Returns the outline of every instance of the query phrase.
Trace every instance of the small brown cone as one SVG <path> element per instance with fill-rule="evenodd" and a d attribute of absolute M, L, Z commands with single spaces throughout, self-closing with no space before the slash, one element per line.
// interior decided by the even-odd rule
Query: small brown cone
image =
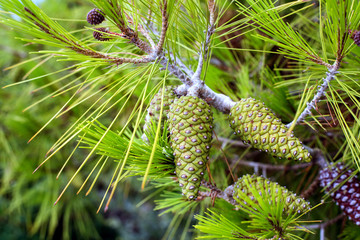
<path fill-rule="evenodd" d="M 101 23 L 105 20 L 105 14 L 99 9 L 95 8 L 91 10 L 90 10 L 87 15 L 87 22 L 91 24 L 92 25 L 97 25 Z"/>

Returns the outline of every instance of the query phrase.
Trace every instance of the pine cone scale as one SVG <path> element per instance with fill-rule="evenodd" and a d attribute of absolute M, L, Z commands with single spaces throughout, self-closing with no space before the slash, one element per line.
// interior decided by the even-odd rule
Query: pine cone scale
<path fill-rule="evenodd" d="M 334 167 L 329 167 L 321 170 L 319 180 L 320 178 L 320 186 L 324 187 L 326 192 L 331 192 L 330 196 L 331 196 L 336 203 L 343 210 L 350 220 L 354 221 L 356 225 L 360 225 L 360 182 L 356 176 L 353 176 L 353 172 L 350 170 L 345 171 L 343 164 L 338 164 Z M 343 183 L 343 184 L 339 189 L 338 186 Z"/>
<path fill-rule="evenodd" d="M 105 20 L 105 14 L 99 9 L 95 8 L 88 12 L 87 17 L 87 22 L 91 24 L 92 25 L 97 25 L 101 23 Z"/>

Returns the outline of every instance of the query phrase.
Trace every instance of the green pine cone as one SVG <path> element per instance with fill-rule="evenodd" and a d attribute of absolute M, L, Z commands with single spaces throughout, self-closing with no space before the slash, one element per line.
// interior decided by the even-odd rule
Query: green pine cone
<path fill-rule="evenodd" d="M 175 101 L 170 107 L 170 111 L 168 117 L 170 132 L 170 142 L 174 152 L 176 168 L 176 174 L 179 180 L 179 184 L 182 189 L 183 194 L 190 200 L 196 199 L 202 178 L 206 169 L 206 164 L 208 160 L 212 137 L 213 119 L 210 107 L 205 101 L 197 97 L 187 96 L 183 96 Z"/>
<path fill-rule="evenodd" d="M 310 209 L 310 204 L 300 197 L 288 190 L 284 187 L 263 177 L 248 174 L 239 179 L 234 186 L 233 198 L 240 203 L 244 201 L 242 196 L 245 194 L 252 200 L 257 203 L 256 199 L 253 195 L 254 190 L 259 193 L 260 196 L 265 197 L 271 198 L 271 190 L 273 189 L 276 194 L 280 193 L 281 197 L 275 199 L 276 202 L 280 200 L 284 203 L 284 213 L 289 214 L 294 211 L 298 213 L 303 213 Z M 249 187 L 254 188 L 252 192 Z"/>
<path fill-rule="evenodd" d="M 145 118 L 144 131 L 149 131 L 154 121 L 156 124 L 160 117 L 161 108 L 162 96 L 162 89 L 160 89 L 156 95 L 155 93 L 155 95 L 151 101 L 150 104 L 149 108 L 147 110 L 148 112 Z M 174 92 L 176 86 L 166 86 L 164 90 L 163 109 L 162 117 L 161 120 L 162 121 L 161 125 L 163 125 L 164 121 L 167 119 L 167 115 L 169 112 L 170 105 L 175 101 L 176 95 Z"/>
<path fill-rule="evenodd" d="M 293 133 L 287 134 L 288 128 L 273 114 L 271 110 L 258 100 L 252 98 L 248 98 L 240 101 L 233 106 L 230 112 L 230 118 L 229 116 L 230 126 L 235 130 L 234 134 L 239 135 L 241 139 L 258 149 L 263 150 L 270 153 L 274 156 L 281 158 L 294 159 L 299 161 L 303 160 L 307 162 L 311 161 L 311 156 L 299 140 L 295 137 Z"/>

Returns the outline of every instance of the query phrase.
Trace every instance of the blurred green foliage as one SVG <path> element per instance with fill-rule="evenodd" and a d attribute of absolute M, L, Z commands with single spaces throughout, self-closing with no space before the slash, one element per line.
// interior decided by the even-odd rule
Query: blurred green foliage
<path fill-rule="evenodd" d="M 75 145 L 69 145 L 63 151 L 58 153 L 37 171 L 33 174 L 34 169 L 42 162 L 45 155 L 52 145 L 63 133 L 63 129 L 80 116 L 88 106 L 85 104 L 71 111 L 52 122 L 48 128 L 31 142 L 27 142 L 54 114 L 66 101 L 70 94 L 64 94 L 54 98 L 50 98 L 38 105 L 24 111 L 28 106 L 54 91 L 60 86 L 56 84 L 47 88 L 36 89 L 55 80 L 51 75 L 37 80 L 0 90 L 0 239 L 156 239 L 160 239 L 165 231 L 170 220 L 168 215 L 158 218 L 157 213 L 153 211 L 154 206 L 148 202 L 136 208 L 135 203 L 142 201 L 143 194 L 133 189 L 139 189 L 139 182 L 134 180 L 120 187 L 119 195 L 115 196 L 109 212 L 96 214 L 96 210 L 104 190 L 107 179 L 104 175 L 91 194 L 86 197 L 82 194 L 76 195 L 76 188 L 80 187 L 85 176 L 79 175 L 57 205 L 53 205 L 59 194 L 78 166 L 79 162 L 66 166 L 66 171 L 56 180 L 58 172 Z M 25 44 L 15 38 L 21 35 L 0 24 L 0 37 L 2 41 L 0 48 L 0 80 L 0 87 L 19 82 L 30 72 L 29 78 L 63 69 L 67 64 L 53 60 L 45 62 L 34 70 L 39 61 L 30 62 L 8 70 L 5 69 L 24 60 L 32 58 L 35 54 L 28 54 L 45 48 L 36 44 Z M 53 0 L 47 0 L 40 4 L 42 9 L 51 16 L 61 19 L 73 19 L 62 23 L 66 29 L 83 29 L 86 13 L 94 6 L 85 1 Z M 82 157 L 86 151 L 79 149 L 72 158 L 77 159 Z M 84 19 L 80 21 L 74 19 Z"/>

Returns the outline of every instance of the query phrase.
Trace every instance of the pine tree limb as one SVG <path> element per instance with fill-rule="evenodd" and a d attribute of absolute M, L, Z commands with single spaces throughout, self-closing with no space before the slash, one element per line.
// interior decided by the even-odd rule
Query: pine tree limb
<path fill-rule="evenodd" d="M 153 40 L 150 36 L 148 31 L 147 31 L 145 27 L 144 27 L 140 24 L 139 23 L 138 28 L 139 30 L 142 34 L 148 41 L 152 49 L 155 49 L 156 47 L 156 46 Z"/>
<path fill-rule="evenodd" d="M 137 33 L 135 33 L 135 31 L 130 28 L 127 28 L 127 30 L 121 33 L 123 33 L 125 37 L 125 38 L 130 40 L 130 42 L 137 46 L 140 49 L 146 53 L 150 55 L 153 51 L 152 47 L 144 41 L 139 38 Z"/>
<path fill-rule="evenodd" d="M 199 56 L 198 64 L 197 68 L 195 72 L 191 78 L 192 82 L 192 86 L 190 87 L 188 91 L 188 95 L 194 96 L 198 96 L 200 91 L 204 86 L 204 82 L 201 79 L 201 73 L 203 69 L 204 62 L 206 62 L 208 57 L 211 38 L 215 31 L 215 4 L 213 0 L 209 0 L 208 5 L 209 10 L 210 14 L 209 21 L 210 25 L 207 30 L 205 40 L 202 45 Z"/>
<path fill-rule="evenodd" d="M 205 100 L 211 105 L 220 111 L 224 113 L 229 113 L 231 109 L 236 103 L 237 102 L 232 101 L 231 98 L 223 94 L 216 93 L 205 84 L 204 84 L 203 88 L 199 90 L 199 96 L 203 98 Z"/>
<path fill-rule="evenodd" d="M 223 191 L 219 189 L 214 185 L 204 180 L 202 180 L 201 185 L 211 190 L 212 191 L 202 192 L 200 191 L 198 196 L 203 197 L 209 197 L 213 198 L 214 197 L 223 199 L 233 205 L 237 205 L 236 201 L 233 198 L 233 187 L 235 186 L 231 185 L 229 186 Z"/>
<path fill-rule="evenodd" d="M 326 227 L 331 225 L 344 218 L 346 216 L 343 213 L 339 215 L 334 218 L 327 221 L 319 224 L 314 224 L 302 226 L 305 228 L 310 229 L 321 229 L 326 228 Z"/>
<path fill-rule="evenodd" d="M 168 28 L 168 19 L 167 6 L 167 2 L 168 1 L 164 0 L 163 1 L 160 7 L 162 16 L 162 27 L 160 35 L 159 41 L 155 49 L 156 51 L 156 55 L 159 55 L 162 51 L 165 40 L 166 33 Z"/>
<path fill-rule="evenodd" d="M 215 29 L 215 4 L 213 0 L 209 1 L 210 19 L 210 27 L 208 28 L 206 40 L 203 49 L 205 50 L 203 56 L 201 53 L 197 70 L 199 73 L 194 73 L 179 59 L 175 59 L 174 55 L 170 52 L 159 51 L 159 45 L 162 49 L 163 41 L 160 39 L 165 38 L 166 31 L 168 26 L 168 18 L 165 6 L 162 10 L 162 30 L 159 37 L 159 42 L 155 48 L 140 40 L 137 35 L 132 37 L 131 41 L 133 43 L 142 50 L 149 54 L 151 57 L 145 59 L 158 60 L 161 65 L 180 80 L 184 85 L 180 86 L 175 92 L 179 95 L 189 94 L 188 89 L 191 86 L 195 86 L 195 95 L 200 97 L 223 113 L 228 113 L 235 104 L 228 96 L 216 93 L 200 80 L 200 76 L 204 60 L 206 61 L 205 57 L 208 53 L 209 46 L 211 37 Z M 147 31 L 144 26 L 140 27 L 142 33 Z M 145 37 L 148 38 L 150 34 L 145 33 Z M 134 32 L 132 29 L 128 28 L 130 32 Z M 131 34 L 125 38 L 131 38 Z M 164 1 L 164 6 L 168 2 Z M 126 35 L 128 33 L 124 32 L 122 33 Z M 133 22 L 130 18 L 129 22 Z M 166 55 L 170 56 L 170 60 L 167 56 Z"/>
<path fill-rule="evenodd" d="M 132 63 L 145 63 L 154 61 L 156 59 L 152 56 L 145 56 L 141 58 L 137 59 L 133 58 L 126 58 L 112 57 L 97 51 L 85 47 L 81 45 L 61 34 L 57 33 L 46 23 L 32 11 L 28 8 L 24 6 L 24 10 L 28 13 L 28 18 L 33 21 L 34 24 L 39 27 L 39 29 L 53 38 L 67 45 L 66 47 L 80 54 L 94 58 L 99 59 L 103 59 L 108 62 L 113 64 Z M 141 40 L 134 36 L 134 34 L 127 35 L 131 30 L 127 30 L 128 33 L 119 34 L 113 33 L 109 34 L 114 34 L 129 39 L 133 38 L 131 41 L 141 49 L 145 51 L 149 48 L 147 44 Z"/>
<path fill-rule="evenodd" d="M 175 57 L 174 54 L 170 53 L 168 54 L 169 56 L 171 61 L 178 66 L 179 66 L 179 68 L 189 76 L 191 76 L 195 73 L 183 63 L 181 59 Z M 164 53 L 167 54 L 167 52 Z"/>
<path fill-rule="evenodd" d="M 278 165 L 268 164 L 250 161 L 244 161 L 242 160 L 238 161 L 237 159 L 236 163 L 245 166 L 264 169 L 268 170 L 285 171 L 294 171 L 308 167 L 312 165 L 312 163 L 302 163 L 294 165 Z"/>
<path fill-rule="evenodd" d="M 312 195 L 319 186 L 319 177 L 316 177 L 314 180 L 307 189 L 300 194 L 300 197 L 307 199 L 308 197 Z"/>
<path fill-rule="evenodd" d="M 178 66 L 181 71 L 185 73 L 189 78 L 191 76 L 195 73 L 190 69 L 182 62 L 180 58 L 176 58 L 173 53 L 163 50 L 165 56 L 169 56 L 170 60 L 170 62 L 174 64 L 174 66 Z M 151 29 L 151 31 L 154 35 L 159 36 L 160 34 L 155 28 L 152 24 L 149 26 L 142 26 L 141 24 L 137 27 L 139 27 L 140 31 L 147 39 L 151 45 L 153 49 L 156 49 L 156 46 L 154 42 L 150 36 L 148 28 L 149 29 Z"/>
<path fill-rule="evenodd" d="M 189 76 L 185 73 L 182 70 L 179 66 L 175 64 L 170 62 L 168 58 L 163 54 L 162 54 L 160 58 L 160 64 L 175 76 L 183 83 L 186 84 L 190 84 L 191 81 Z M 179 94 L 179 92 L 176 94 L 183 95 L 185 94 Z"/>
<path fill-rule="evenodd" d="M 240 160 L 237 158 L 232 160 L 231 162 L 235 162 L 240 165 L 252 167 L 256 169 L 263 169 L 263 172 L 267 170 L 288 171 L 294 171 L 311 166 L 315 164 L 319 166 L 321 168 L 327 167 L 329 165 L 324 155 L 319 149 L 315 149 L 309 148 L 307 147 L 308 151 L 310 152 L 313 157 L 312 162 L 306 163 L 301 163 L 294 165 L 277 165 L 262 163 L 257 162 Z M 239 143 L 240 145 L 241 141 L 235 141 L 234 140 L 235 144 Z"/>
<path fill-rule="evenodd" d="M 242 142 L 244 141 L 234 140 L 222 137 L 217 137 L 217 141 L 218 140 L 224 144 L 227 145 L 225 144 L 229 144 L 233 146 L 242 147 L 248 147 L 250 146 L 244 143 Z"/>
<path fill-rule="evenodd" d="M 323 82 L 318 88 L 318 90 L 311 101 L 307 103 L 307 106 L 297 119 L 291 122 L 286 125 L 289 129 L 290 128 L 303 121 L 310 114 L 311 114 L 312 109 L 315 109 L 316 105 L 316 101 L 317 103 L 325 94 L 328 87 L 330 83 L 335 77 L 338 72 L 339 67 L 340 69 L 340 64 L 341 60 L 336 60 L 334 64 L 329 67 L 327 72 L 326 73 L 326 78 L 323 78 Z"/>

